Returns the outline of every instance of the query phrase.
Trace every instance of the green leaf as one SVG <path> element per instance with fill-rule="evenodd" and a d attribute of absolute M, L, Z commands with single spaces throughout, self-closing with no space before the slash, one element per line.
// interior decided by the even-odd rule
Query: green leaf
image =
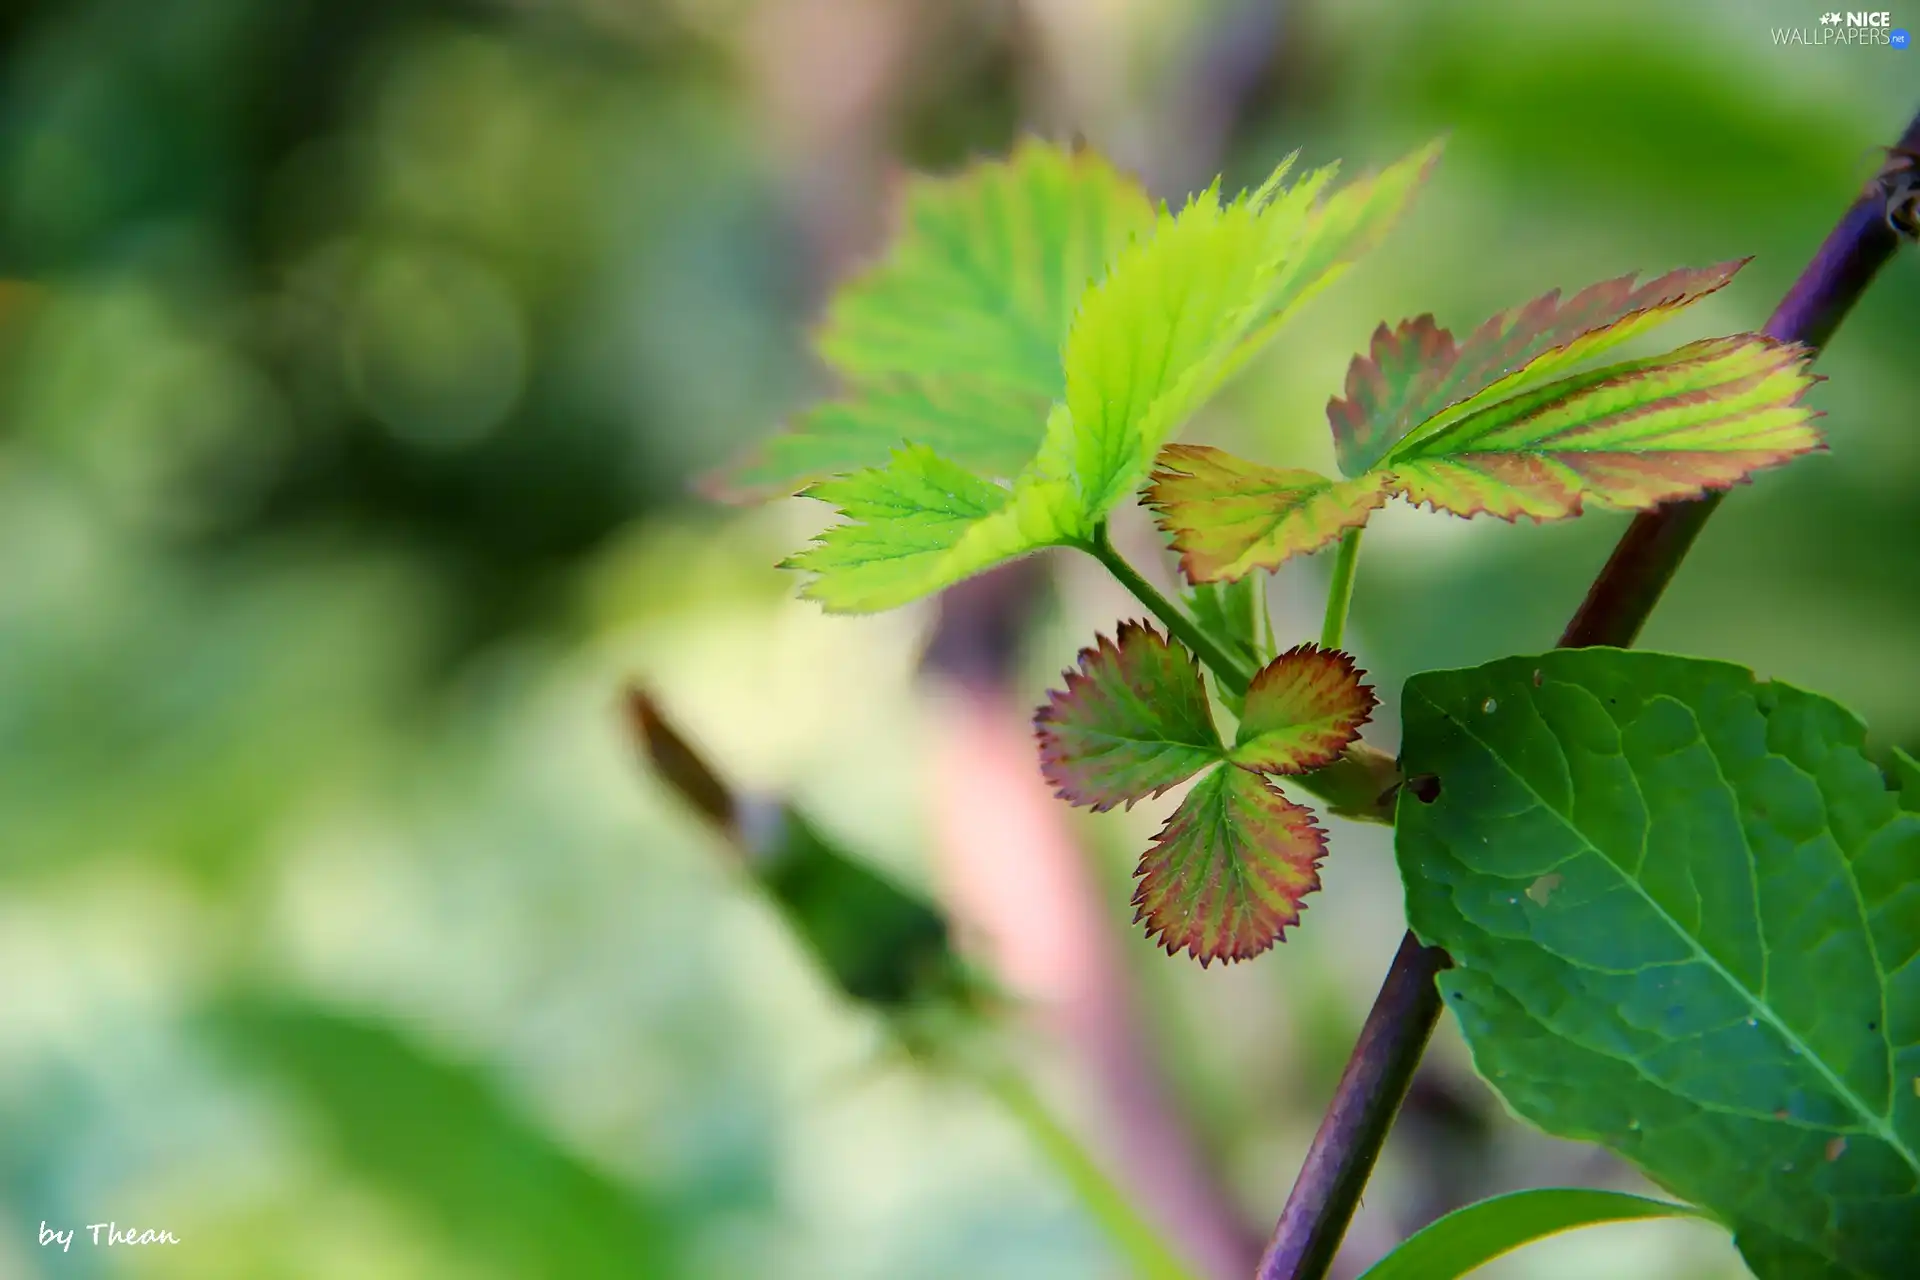
<path fill-rule="evenodd" d="M 1400 798 L 1397 846 L 1412 927 L 1425 942 L 1446 947 L 1457 965 L 1439 980 L 1484 1075 L 1519 1114 L 1555 1135 L 1600 1141 L 1729 1225 L 1759 1276 L 1908 1276 L 1920 1235 L 1920 816 L 1863 754 L 1864 726 L 1837 704 L 1722 663 L 1592 648 L 1415 676 L 1404 691 L 1404 767 L 1438 785 Z"/>
<path fill-rule="evenodd" d="M 1510 520 L 1522 514 L 1540 521 L 1578 515 L 1589 500 L 1635 511 L 1733 485 L 1758 470 L 1823 447 L 1811 412 L 1799 402 L 1814 380 L 1807 371 L 1808 350 L 1757 335 L 1700 341 L 1663 356 L 1601 368 L 1492 405 L 1397 450 L 1389 463 L 1390 488 L 1411 500 L 1463 515 L 1490 513 Z"/>
<path fill-rule="evenodd" d="M 1369 354 L 1352 360 L 1346 382 L 1346 398 L 1329 402 L 1328 413 L 1341 470 L 1354 477 L 1379 465 L 1402 439 L 1435 428 L 1582 362 L 1667 320 L 1687 306 L 1726 285 L 1747 259 L 1700 269 L 1679 269 L 1636 287 L 1633 274 L 1594 284 L 1562 303 L 1558 290 L 1488 319 L 1461 345 L 1428 314 L 1389 329 L 1383 323 L 1373 335 Z"/>
<path fill-rule="evenodd" d="M 1528 1243 L 1569 1230 L 1604 1223 L 1699 1215 L 1689 1206 L 1615 1192 L 1589 1189 L 1550 1188 L 1521 1191 L 1480 1201 L 1445 1215 L 1413 1235 L 1364 1273 L 1360 1280 L 1455 1280 Z"/>
<path fill-rule="evenodd" d="M 1111 274 L 1087 295 L 1064 350 L 1070 437 L 1048 442 L 1064 451 L 1090 512 L 1101 514 L 1139 488 L 1161 444 L 1307 300 L 1375 242 L 1405 206 L 1439 151 L 1437 143 L 1320 204 L 1337 166 L 1315 170 L 1289 189 L 1282 186 L 1291 157 L 1256 191 L 1221 205 L 1215 188 L 1194 197 L 1176 218 L 1163 213 L 1154 235 L 1123 253 Z"/>
<path fill-rule="evenodd" d="M 1049 546 L 1080 545 L 1085 537 L 1068 484 L 1036 468 L 1008 489 L 973 475 L 921 447 L 911 446 L 896 454 L 889 466 L 818 483 L 805 494 L 836 504 L 849 521 L 827 528 L 812 546 L 788 558 L 781 567 L 810 571 L 818 575 L 800 593 L 834 612 L 874 612 L 907 603 L 994 565 Z"/>
<path fill-rule="evenodd" d="M 691 742 L 667 719 L 658 701 L 637 684 L 628 688 L 625 709 L 636 746 L 662 782 L 730 841 L 737 856 L 783 912 L 796 937 L 809 946 L 825 973 L 848 997 L 891 1011 L 925 1002 L 964 1001 L 974 993 L 964 963 L 951 946 L 946 919 L 923 899 L 893 883 L 829 840 L 799 811 L 789 806 L 754 808 L 735 795 Z"/>
<path fill-rule="evenodd" d="M 1112 642 L 1103 637 L 1079 654 L 1077 671 L 1067 671 L 1065 690 L 1053 692 L 1035 718 L 1044 775 L 1063 799 L 1101 811 L 1163 793 L 1224 756 L 1195 657 L 1145 624 L 1122 622 Z"/>
<path fill-rule="evenodd" d="M 1891 761 L 1889 776 L 1892 782 L 1901 792 L 1904 804 L 1909 808 L 1920 809 L 1920 763 L 1902 749 L 1895 747 L 1890 751 Z"/>
<path fill-rule="evenodd" d="M 1248 688 L 1231 758 L 1236 764 L 1267 774 L 1300 774 L 1332 762 L 1356 739 L 1377 701 L 1370 686 L 1363 684 L 1350 654 L 1305 643 L 1284 653 L 1256 674 Z"/>
<path fill-rule="evenodd" d="M 907 187 L 898 231 L 884 259 L 836 293 L 816 342 L 821 355 L 846 388 L 719 479 L 720 488 L 735 492 L 792 489 L 798 481 L 880 465 L 902 444 L 919 443 L 978 475 L 1011 477 L 1034 456 L 1051 406 L 1065 391 L 1059 351 L 1081 297 L 1130 239 L 1151 226 L 1154 208 L 1139 185 L 1090 152 L 1070 152 L 1029 138 L 1006 160 L 983 163 L 947 178 L 917 178 Z"/>
<path fill-rule="evenodd" d="M 1150 236 L 1135 241 L 1081 301 L 1065 340 L 1063 397 L 1048 410 L 1036 450 L 1008 488 L 995 493 L 978 465 L 984 454 L 941 460 L 916 442 L 881 467 L 809 489 L 811 495 L 838 503 L 853 522 L 828 530 L 817 547 L 788 562 L 819 575 L 806 592 L 832 610 L 871 611 L 905 603 L 1003 561 L 1049 546 L 1088 546 L 1109 510 L 1137 490 L 1162 443 L 1266 340 L 1292 311 L 1374 241 L 1401 209 L 1435 152 L 1430 148 L 1322 203 L 1334 169 L 1318 170 L 1290 188 L 1283 186 L 1290 160 L 1259 189 L 1223 203 L 1214 187 L 1193 198 L 1177 215 L 1161 211 Z M 995 448 L 991 471 L 1003 474 L 1011 451 Z"/>
<path fill-rule="evenodd" d="M 1325 852 L 1325 833 L 1315 825 L 1311 811 L 1286 799 L 1274 785 L 1249 769 L 1227 764 L 1206 775 L 1186 795 L 1142 859 L 1137 870 L 1136 918 L 1170 955 L 1184 949 L 1204 966 L 1215 960 L 1234 961 L 1252 958 L 1271 948 L 1300 917 L 1303 897 L 1319 888 L 1318 864 Z"/>
<path fill-rule="evenodd" d="M 884 464 L 893 452 L 911 441 L 984 477 L 1011 477 L 1033 457 L 1051 400 L 1021 387 L 963 376 L 880 380 L 805 411 L 791 430 L 769 438 L 753 455 L 707 486 L 723 498 L 787 491 L 810 477 L 840 475 Z"/>
<path fill-rule="evenodd" d="M 1194 584 L 1237 580 L 1257 569 L 1274 569 L 1295 555 L 1313 552 L 1338 539 L 1345 529 L 1361 526 L 1388 497 L 1387 476 L 1377 472 L 1349 481 L 1335 481 L 1311 471 L 1267 467 L 1207 446 L 1176 444 L 1163 449 L 1145 499 L 1179 555 L 1183 574 Z"/>
<path fill-rule="evenodd" d="M 279 1085 L 307 1112 L 348 1171 L 415 1213 L 480 1266 L 508 1275 L 642 1278 L 684 1275 L 684 1239 L 669 1205 L 649 1200 L 576 1154 L 524 1115 L 479 1070 L 430 1050 L 393 1025 L 286 997 L 229 993 L 200 1013 L 199 1026 L 215 1045 Z"/>

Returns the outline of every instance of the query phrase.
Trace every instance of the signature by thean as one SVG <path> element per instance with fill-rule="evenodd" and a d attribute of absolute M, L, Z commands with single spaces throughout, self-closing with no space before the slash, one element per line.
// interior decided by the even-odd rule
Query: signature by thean
<path fill-rule="evenodd" d="M 39 1244 L 43 1247 L 58 1244 L 64 1253 L 70 1249 L 78 1231 L 88 1231 L 92 1245 L 132 1245 L 179 1244 L 180 1240 L 170 1231 L 153 1229 L 119 1228 L 117 1222 L 102 1222 L 62 1231 L 51 1227 L 42 1219 L 39 1230 Z"/>

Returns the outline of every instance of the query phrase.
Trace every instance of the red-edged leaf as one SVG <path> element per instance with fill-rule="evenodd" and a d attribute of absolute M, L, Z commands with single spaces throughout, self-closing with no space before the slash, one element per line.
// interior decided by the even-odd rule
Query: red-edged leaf
<path fill-rule="evenodd" d="M 1361 525 L 1388 497 L 1387 476 L 1377 473 L 1337 482 L 1312 471 L 1271 468 L 1206 446 L 1172 445 L 1163 450 L 1145 500 L 1158 514 L 1158 525 L 1171 536 L 1185 576 L 1194 583 L 1234 580 L 1255 569 L 1273 569 L 1292 556 L 1314 551 L 1335 540 L 1345 529 Z"/>
<path fill-rule="evenodd" d="M 1171 954 L 1183 949 L 1202 963 L 1248 959 L 1269 949 L 1300 918 L 1302 898 L 1319 887 L 1318 864 L 1325 851 L 1325 836 L 1308 809 L 1288 801 L 1265 777 L 1229 764 L 1213 771 L 1196 784 L 1177 808 L 1139 864 L 1134 904 L 1148 934 Z"/>
<path fill-rule="evenodd" d="M 1575 376 L 1478 411 L 1416 442 L 1389 463 L 1391 487 L 1409 499 L 1463 515 L 1490 513 L 1510 520 L 1522 515 L 1542 520 L 1578 515 L 1587 501 L 1640 510 L 1736 483 L 1756 470 L 1822 447 L 1813 412 L 1799 402 L 1816 379 L 1806 370 L 1808 351 L 1757 334 L 1701 341 L 1662 356 L 1624 363 Z"/>
<path fill-rule="evenodd" d="M 1163 793 L 1225 754 L 1213 722 L 1197 661 L 1184 649 L 1141 622 L 1123 622 L 1112 642 L 1103 637 L 1079 654 L 1079 671 L 1067 671 L 1065 690 L 1053 692 L 1035 717 L 1043 772 L 1064 800 L 1101 811 Z"/>
<path fill-rule="evenodd" d="M 1249 687 L 1230 760 L 1247 768 L 1270 774 L 1296 774 L 1322 767 L 1337 758 L 1356 738 L 1377 702 L 1372 689 L 1364 684 L 1350 654 L 1305 643 L 1281 654 L 1255 675 Z"/>
<path fill-rule="evenodd" d="M 1724 286 L 1747 261 L 1743 259 L 1700 269 L 1677 270 L 1636 286 L 1634 274 L 1595 284 L 1562 301 L 1558 290 L 1489 319 L 1461 343 L 1428 316 L 1375 330 L 1368 355 L 1355 358 L 1348 370 L 1345 398 L 1329 402 L 1328 413 L 1342 472 L 1352 477 L 1380 464 L 1399 441 L 1429 423 L 1454 418 L 1596 355 L 1668 319 L 1683 308 Z"/>

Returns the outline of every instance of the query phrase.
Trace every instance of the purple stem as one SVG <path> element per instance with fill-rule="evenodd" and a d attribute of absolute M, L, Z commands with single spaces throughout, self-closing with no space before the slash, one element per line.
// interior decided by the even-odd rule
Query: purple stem
<path fill-rule="evenodd" d="M 1434 978 L 1452 962 L 1443 949 L 1422 946 L 1410 931 L 1405 936 L 1372 1008 L 1258 1269 L 1258 1280 L 1319 1280 L 1330 1266 L 1437 1021 L 1441 1005 Z M 1595 580 L 1560 641 L 1561 647 L 1632 644 L 1699 532 L 1724 495 L 1713 494 L 1697 500 L 1671 504 L 1637 516 Z M 1885 196 L 1872 187 L 1852 204 L 1770 318 L 1763 332 L 1778 339 L 1822 347 L 1900 243 L 1887 220 Z M 1901 151 L 1920 151 L 1920 118 L 1917 114 L 1899 142 Z"/>

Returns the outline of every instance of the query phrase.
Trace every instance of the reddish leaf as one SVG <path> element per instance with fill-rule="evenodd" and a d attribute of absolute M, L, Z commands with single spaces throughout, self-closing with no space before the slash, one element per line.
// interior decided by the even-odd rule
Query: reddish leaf
<path fill-rule="evenodd" d="M 1299 921 L 1303 897 L 1319 887 L 1318 864 L 1325 852 L 1325 833 L 1314 823 L 1311 811 L 1288 800 L 1270 782 L 1247 769 L 1227 764 L 1200 780 L 1182 801 L 1139 864 L 1134 904 L 1148 934 L 1171 954 L 1183 949 L 1202 963 L 1247 959 L 1265 952 Z"/>
<path fill-rule="evenodd" d="M 1377 701 L 1371 687 L 1364 685 L 1350 655 L 1306 643 L 1281 654 L 1255 676 L 1248 689 L 1231 759 L 1244 767 L 1268 774 L 1299 774 L 1329 764 L 1356 739 Z"/>
<path fill-rule="evenodd" d="M 1255 569 L 1273 569 L 1292 556 L 1317 550 L 1336 539 L 1345 529 L 1361 525 L 1387 499 L 1387 476 L 1377 473 L 1337 482 L 1310 471 L 1272 468 L 1205 446 L 1173 445 L 1163 450 L 1145 500 L 1158 514 L 1158 525 L 1171 535 L 1184 575 L 1194 584 L 1236 579 Z"/>
<path fill-rule="evenodd" d="M 1463 515 L 1489 513 L 1511 520 L 1523 514 L 1540 521 L 1578 515 L 1587 501 L 1633 510 L 1730 486 L 1758 470 L 1821 447 L 1812 412 L 1799 402 L 1812 383 L 1805 349 L 1755 335 L 1701 341 L 1663 356 L 1598 369 L 1482 409 L 1410 444 L 1387 463 L 1392 488 L 1409 499 Z"/>
<path fill-rule="evenodd" d="M 1379 464 L 1397 442 L 1451 408 L 1464 412 L 1470 400 L 1488 401 L 1545 378 L 1635 336 L 1725 285 L 1745 263 L 1745 259 L 1696 270 L 1677 270 L 1636 286 L 1634 274 L 1595 284 L 1562 301 L 1558 290 L 1487 320 L 1461 344 L 1428 315 L 1374 332 L 1368 355 L 1355 358 L 1348 371 L 1345 398 L 1331 401 L 1327 410 L 1342 471 L 1353 477 Z"/>
<path fill-rule="evenodd" d="M 1101 811 L 1163 793 L 1225 754 L 1211 715 L 1197 660 L 1184 649 L 1141 622 L 1123 622 L 1112 642 L 1103 637 L 1079 655 L 1079 670 L 1065 673 L 1066 688 L 1052 693 L 1035 717 L 1043 772 L 1063 799 Z"/>

